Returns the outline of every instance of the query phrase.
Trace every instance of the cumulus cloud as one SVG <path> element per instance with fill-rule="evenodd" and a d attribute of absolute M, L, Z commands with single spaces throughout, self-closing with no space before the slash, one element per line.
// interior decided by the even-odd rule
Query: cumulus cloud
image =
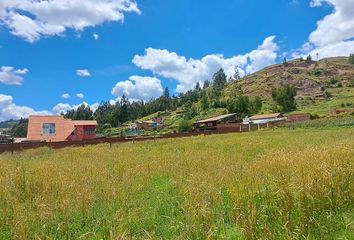
<path fill-rule="evenodd" d="M 118 98 L 124 95 L 133 100 L 147 100 L 161 96 L 163 92 L 163 90 L 160 79 L 153 77 L 130 76 L 129 80 L 118 82 L 114 88 L 112 89 L 111 93 Z"/>
<path fill-rule="evenodd" d="M 69 104 L 64 103 L 61 103 L 57 104 L 57 105 L 53 107 L 52 112 L 57 115 L 64 113 L 64 114 L 68 111 L 72 110 L 74 108 Z"/>
<path fill-rule="evenodd" d="M 23 75 L 25 75 L 27 74 L 29 70 L 27 68 L 21 69 L 15 69 L 14 67 L 8 66 L 2 66 L 0 69 L 0 83 L 2 83 L 6 85 L 22 85 L 22 84 L 24 80 Z"/>
<path fill-rule="evenodd" d="M 80 99 L 83 99 L 84 98 L 84 94 L 80 93 L 76 94 L 76 97 Z"/>
<path fill-rule="evenodd" d="M 64 95 L 63 93 L 61 97 L 65 99 L 69 99 L 71 97 L 70 94 L 66 93 L 64 93 Z"/>
<path fill-rule="evenodd" d="M 13 101 L 13 97 L 11 96 L 0 94 L 0 121 L 3 121 L 11 119 L 15 119 L 26 118 L 30 115 L 48 115 L 52 114 L 51 112 L 47 111 L 36 111 L 33 109 L 29 107 L 16 105 Z"/>
<path fill-rule="evenodd" d="M 99 106 L 99 103 L 95 103 L 90 105 L 86 102 L 76 105 L 72 105 L 64 103 L 60 103 L 53 107 L 51 111 L 45 110 L 41 111 L 37 111 L 30 107 L 17 105 L 14 101 L 12 96 L 0 94 L 0 122 L 12 119 L 28 118 L 31 115 L 58 115 L 62 113 L 66 113 L 68 111 L 73 109 L 77 109 L 80 105 L 85 104 L 83 105 L 89 106 L 92 111 L 96 111 Z"/>
<path fill-rule="evenodd" d="M 87 0 L 83 1 L 73 0 L 35 0 L 0 0 L 0 22 L 8 28 L 13 35 L 20 37 L 29 42 L 33 42 L 43 37 L 58 35 L 63 35 L 67 29 L 73 29 L 77 31 L 82 31 L 88 27 L 93 27 L 101 24 L 105 22 L 120 22 L 124 21 L 124 14 L 130 12 L 141 13 L 135 1 L 131 0 Z"/>
<path fill-rule="evenodd" d="M 340 56 L 347 56 L 354 51 L 354 1 L 344 0 L 311 0 L 311 7 L 319 7 L 325 4 L 328 4 L 333 7 L 333 12 L 325 17 L 317 23 L 317 28 L 310 34 L 308 42 L 300 49 L 293 53 L 293 57 L 310 54 L 315 56 L 318 52 L 320 58 Z"/>
<path fill-rule="evenodd" d="M 99 103 L 89 104 L 87 102 L 83 102 L 83 103 L 76 105 L 72 105 L 64 103 L 60 103 L 53 107 L 52 109 L 52 113 L 58 115 L 64 113 L 64 114 L 69 111 L 75 109 L 75 110 L 80 106 L 83 104 L 86 106 L 89 106 L 90 108 L 93 112 L 96 111 L 99 106 Z"/>
<path fill-rule="evenodd" d="M 93 37 L 96 41 L 97 40 L 99 39 L 99 35 L 95 33 L 94 32 Z"/>
<path fill-rule="evenodd" d="M 81 77 L 90 77 L 91 75 L 88 69 L 78 69 L 76 72 L 77 75 Z"/>
<path fill-rule="evenodd" d="M 266 38 L 262 44 L 255 50 L 243 55 L 234 56 L 230 58 L 226 58 L 222 55 L 218 55 L 214 54 L 205 56 L 201 59 L 188 59 L 184 56 L 180 56 L 176 53 L 165 50 L 149 48 L 145 50 L 145 54 L 141 56 L 136 54 L 132 62 L 137 66 L 145 70 L 150 70 L 155 74 L 167 78 L 172 79 L 177 81 L 177 92 L 184 92 L 192 88 L 198 82 L 202 82 L 211 78 L 214 73 L 221 68 L 224 68 L 227 75 L 232 75 L 236 66 L 239 68 L 241 75 L 252 73 L 276 62 L 278 46 L 274 41 L 276 36 L 271 36 Z M 128 86 L 130 83 L 126 83 Z"/>

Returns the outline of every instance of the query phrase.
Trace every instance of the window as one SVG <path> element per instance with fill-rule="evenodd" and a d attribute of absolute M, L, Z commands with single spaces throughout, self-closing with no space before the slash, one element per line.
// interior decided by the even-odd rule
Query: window
<path fill-rule="evenodd" d="M 95 135 L 96 133 L 95 132 L 95 128 L 85 128 L 84 130 L 84 134 L 87 135 Z"/>
<path fill-rule="evenodd" d="M 44 123 L 43 126 L 43 134 L 46 135 L 54 135 L 56 133 L 55 124 L 53 123 Z"/>

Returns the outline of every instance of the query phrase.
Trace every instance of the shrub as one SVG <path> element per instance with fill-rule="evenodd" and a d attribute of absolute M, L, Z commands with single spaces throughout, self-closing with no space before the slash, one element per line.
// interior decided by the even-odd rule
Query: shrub
<path fill-rule="evenodd" d="M 186 120 L 182 120 L 179 125 L 178 127 L 178 131 L 181 132 L 189 132 L 193 130 L 193 126 L 192 121 Z"/>
<path fill-rule="evenodd" d="M 354 64 L 354 54 L 350 54 L 349 61 L 351 64 Z"/>

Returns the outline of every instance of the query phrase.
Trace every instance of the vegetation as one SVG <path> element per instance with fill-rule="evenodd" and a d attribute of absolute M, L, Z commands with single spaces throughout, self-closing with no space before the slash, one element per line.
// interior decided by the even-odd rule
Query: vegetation
<path fill-rule="evenodd" d="M 64 115 L 65 117 L 66 118 L 74 120 L 92 120 L 93 118 L 93 112 L 88 105 L 83 104 L 78 107 L 78 108 L 74 110 L 74 109 L 69 111 Z"/>
<path fill-rule="evenodd" d="M 6 121 L 0 122 L 0 129 L 9 129 L 11 128 L 19 122 L 20 121 L 11 119 Z"/>
<path fill-rule="evenodd" d="M 350 54 L 349 61 L 351 64 L 354 64 L 354 54 Z"/>
<path fill-rule="evenodd" d="M 11 135 L 13 137 L 23 138 L 27 136 L 28 119 L 23 119 L 21 118 L 20 120 L 16 121 L 8 131 L 5 131 L 5 133 Z"/>
<path fill-rule="evenodd" d="M 181 123 L 182 119 L 189 120 L 195 120 L 200 118 L 206 112 L 212 111 L 215 109 L 223 109 L 227 108 L 229 111 L 237 113 L 241 116 L 245 115 L 258 113 L 262 108 L 262 99 L 258 97 L 250 99 L 239 94 L 227 99 L 224 98 L 224 90 L 227 85 L 240 79 L 239 69 L 235 66 L 235 74 L 227 82 L 227 76 L 222 68 L 213 75 L 212 81 L 205 80 L 203 88 L 198 81 L 194 88 L 177 96 L 170 96 L 169 88 L 165 88 L 163 95 L 156 99 L 152 99 L 146 102 L 140 101 L 130 102 L 128 98 L 123 95 L 121 100 L 112 105 L 110 102 L 102 102 L 98 108 L 94 113 L 90 110 L 89 106 L 83 105 L 77 109 L 69 111 L 65 114 L 65 118 L 86 120 L 93 119 L 97 120 L 99 125 L 99 131 L 103 133 L 111 132 L 121 132 L 122 128 L 128 124 L 137 120 L 150 120 L 155 117 L 159 117 L 160 112 L 164 117 L 170 113 L 173 115 L 184 116 L 166 127 L 170 130 L 179 130 L 187 125 L 187 121 Z M 170 129 L 172 125 L 175 129 Z M 117 129 L 113 131 L 109 128 Z M 179 111 L 181 113 L 175 114 Z"/>
<path fill-rule="evenodd" d="M 354 155 L 353 128 L 325 130 L 295 130 L 282 129 L 241 134 L 202 136 L 190 138 L 112 145 L 102 145 L 54 150 L 45 148 L 27 151 L 22 153 L 0 155 L 0 239 L 279 239 L 353 239 L 354 205 Z"/>
<path fill-rule="evenodd" d="M 191 121 L 187 120 L 183 120 L 179 123 L 178 130 L 180 132 L 189 132 L 193 130 L 193 125 Z"/>
<path fill-rule="evenodd" d="M 302 128 L 304 129 L 313 128 L 325 129 L 330 128 L 337 128 L 342 127 L 340 128 L 346 127 L 350 128 L 354 127 L 354 117 L 353 115 L 349 116 L 342 116 L 327 118 L 314 119 L 310 121 L 300 122 L 287 124 L 283 127 Z"/>
<path fill-rule="evenodd" d="M 296 102 L 295 98 L 297 94 L 296 90 L 294 86 L 289 86 L 288 84 L 288 86 L 276 89 L 273 89 L 272 93 L 272 97 L 274 106 L 274 112 L 276 112 L 279 110 L 282 112 L 290 112 L 296 110 Z"/>

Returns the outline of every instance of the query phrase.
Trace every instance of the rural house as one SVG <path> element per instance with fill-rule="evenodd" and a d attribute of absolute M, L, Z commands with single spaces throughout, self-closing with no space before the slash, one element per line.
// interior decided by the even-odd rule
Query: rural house
<path fill-rule="evenodd" d="M 307 121 L 311 120 L 311 114 L 309 113 L 300 113 L 298 114 L 292 114 L 285 116 L 287 117 L 287 121 L 290 122 L 298 122 Z"/>
<path fill-rule="evenodd" d="M 62 116 L 30 116 L 29 119 L 28 126 L 27 141 L 45 141 L 49 142 L 72 141 L 80 141 L 94 139 L 96 138 L 96 133 L 97 121 L 74 121 L 70 119 L 66 119 Z"/>
<path fill-rule="evenodd" d="M 255 115 L 249 118 L 245 118 L 243 123 L 246 124 L 263 124 L 277 122 L 285 121 L 287 119 L 280 113 L 274 113 L 270 114 L 267 114 Z"/>
<path fill-rule="evenodd" d="M 136 123 L 136 128 L 140 130 L 142 129 L 147 131 L 152 130 L 158 128 L 162 126 L 162 124 L 158 122 L 150 120 L 151 121 L 144 121 L 140 122 L 140 121 Z"/>
<path fill-rule="evenodd" d="M 195 122 L 194 125 L 194 126 L 197 131 L 202 130 L 215 130 L 219 127 L 217 126 L 221 124 L 235 123 L 237 120 L 237 114 L 235 113 L 231 113 L 233 114 L 228 114 L 215 117 L 199 121 Z"/>

